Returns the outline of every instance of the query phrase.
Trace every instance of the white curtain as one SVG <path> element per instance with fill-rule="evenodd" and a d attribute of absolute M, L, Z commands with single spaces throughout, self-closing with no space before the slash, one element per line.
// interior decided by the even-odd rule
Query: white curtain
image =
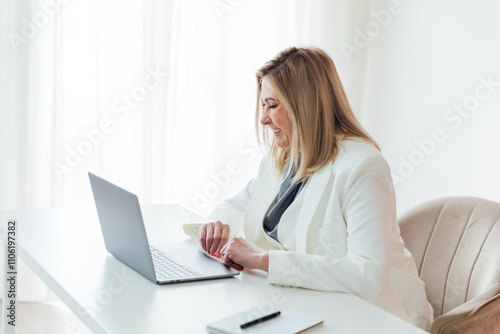
<path fill-rule="evenodd" d="M 473 195 L 500 201 L 499 125 L 500 87 L 500 49 L 498 41 L 500 5 L 496 0 L 401 1 L 211 0 L 116 0 L 104 1 L 90 0 L 26 1 L 0 0 L 1 47 L 0 52 L 0 145 L 1 150 L 0 179 L 0 209 L 26 209 L 93 205 L 87 174 L 89 170 L 138 194 L 142 204 L 174 202 L 206 215 L 214 205 L 242 188 L 255 173 L 262 153 L 256 144 L 254 131 L 255 71 L 278 52 L 291 45 L 316 45 L 332 55 L 345 86 L 355 113 L 380 144 L 394 174 L 400 213 L 421 201 L 444 195 Z M 25 276 L 30 283 L 20 283 L 34 299 L 45 299 L 45 291 Z M 471 109 L 470 115 L 453 111 L 455 103 Z M 490 80 L 489 87 L 477 88 L 484 82 Z"/>
<path fill-rule="evenodd" d="M 12 161 L 9 172 L 2 175 L 16 195 L 2 197 L 2 208 L 36 208 L 93 205 L 86 171 L 92 171 L 137 193 L 144 204 L 176 202 L 204 214 L 216 203 L 243 186 L 254 173 L 262 153 L 256 144 L 254 130 L 255 88 L 254 71 L 278 52 L 291 45 L 319 45 L 331 53 L 341 53 L 334 47 L 342 41 L 349 20 L 365 16 L 365 7 L 327 1 L 308 2 L 304 1 L 164 1 L 61 1 L 54 6 L 40 5 L 45 2 L 5 2 L 4 6 L 16 15 L 10 18 L 11 27 L 4 30 L 5 42 L 2 52 L 12 59 L 5 71 L 12 77 L 1 82 L 13 92 L 5 94 L 11 110 L 3 119 L 6 156 Z M 348 86 L 362 87 L 362 80 L 352 81 L 354 66 L 340 58 L 340 69 Z M 280 14 L 272 19 L 263 10 Z M 24 36 L 33 29 L 32 36 Z"/>
<path fill-rule="evenodd" d="M 356 6 L 326 1 L 311 2 L 301 1 L 167 1 L 151 0 L 89 1 L 67 0 L 23 1 L 1 0 L 2 61 L 0 144 L 3 163 L 0 167 L 0 179 L 5 191 L 0 193 L 0 209 L 30 209 L 93 205 L 87 174 L 92 171 L 138 194 L 142 204 L 176 202 L 202 214 L 208 213 L 214 205 L 242 188 L 255 173 L 262 153 L 257 144 L 254 131 L 255 87 L 254 71 L 278 52 L 291 45 L 317 44 L 332 53 L 339 52 L 333 47 L 342 40 L 347 22 L 367 12 L 364 4 Z M 20 300 L 42 300 L 48 297 L 46 291 L 24 265 L 21 269 Z M 346 66 L 338 66 L 343 76 L 352 76 L 352 71 Z M 362 82 L 351 82 L 360 87 Z"/>

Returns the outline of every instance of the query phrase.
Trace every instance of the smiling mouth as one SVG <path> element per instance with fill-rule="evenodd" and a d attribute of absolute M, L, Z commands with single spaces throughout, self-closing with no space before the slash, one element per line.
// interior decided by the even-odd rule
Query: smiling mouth
<path fill-rule="evenodd" d="M 273 132 L 275 136 L 279 135 L 281 133 L 281 129 L 273 129 Z"/>

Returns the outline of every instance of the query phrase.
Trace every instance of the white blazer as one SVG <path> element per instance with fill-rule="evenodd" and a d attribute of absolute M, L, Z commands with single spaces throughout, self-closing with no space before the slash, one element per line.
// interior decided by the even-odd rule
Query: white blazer
<path fill-rule="evenodd" d="M 423 329 L 429 330 L 433 312 L 426 298 L 424 282 L 419 279 L 413 257 L 404 246 L 396 219 L 395 195 L 389 167 L 382 155 L 373 145 L 355 141 L 343 141 L 335 161 L 315 173 L 281 217 L 278 228 L 278 241 L 268 236 L 263 229 L 263 219 L 277 197 L 282 176 L 275 174 L 266 157 L 261 162 L 258 175 L 240 193 L 218 205 L 208 217 L 208 221 L 214 222 L 218 220 L 230 226 L 231 234 L 244 234 L 246 240 L 259 247 L 269 251 L 269 268 L 267 280 L 272 284 L 354 294 Z"/>

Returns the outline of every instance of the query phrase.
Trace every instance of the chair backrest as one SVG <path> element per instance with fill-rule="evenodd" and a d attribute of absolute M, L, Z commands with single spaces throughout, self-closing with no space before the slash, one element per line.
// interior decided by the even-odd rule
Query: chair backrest
<path fill-rule="evenodd" d="M 500 281 L 500 203 L 473 197 L 448 197 L 430 201 L 414 207 L 399 218 L 401 234 L 407 248 L 414 257 L 420 277 L 426 284 L 426 291 L 428 299 L 434 309 L 435 317 L 447 312 L 481 294 L 492 284 Z"/>

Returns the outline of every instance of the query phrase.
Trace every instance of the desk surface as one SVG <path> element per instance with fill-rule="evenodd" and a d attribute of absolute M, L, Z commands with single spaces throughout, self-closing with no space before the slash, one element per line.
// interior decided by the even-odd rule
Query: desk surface
<path fill-rule="evenodd" d="M 166 285 L 156 285 L 108 254 L 105 249 L 95 208 L 9 211 L 0 211 L 0 228 L 3 240 L 7 219 L 18 220 L 18 254 L 26 263 L 94 333 L 206 333 L 206 324 L 223 317 L 253 307 L 258 307 L 266 311 L 271 304 L 321 316 L 324 320 L 324 324 L 310 332 L 315 333 L 363 333 L 404 334 L 425 332 L 378 308 L 352 295 L 273 286 L 266 282 L 266 274 L 260 271 L 246 270 L 234 278 Z M 142 207 L 150 244 L 157 244 L 183 241 L 188 243 L 195 242 L 184 235 L 181 226 L 186 220 L 195 221 L 196 217 L 191 215 L 177 205 L 154 205 Z"/>

